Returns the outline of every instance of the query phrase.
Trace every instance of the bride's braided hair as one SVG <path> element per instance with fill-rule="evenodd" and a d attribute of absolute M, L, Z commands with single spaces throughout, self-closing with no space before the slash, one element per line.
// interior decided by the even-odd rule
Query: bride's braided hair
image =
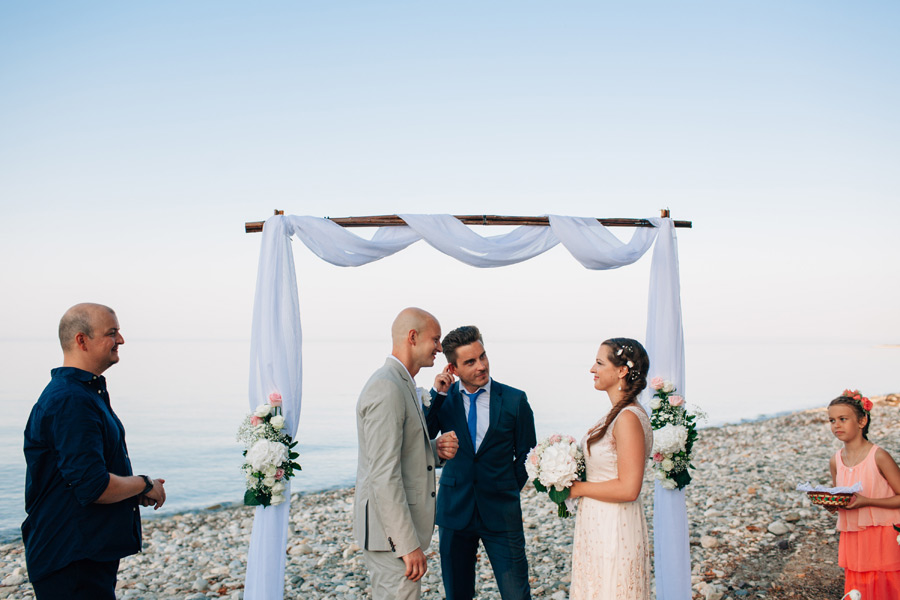
<path fill-rule="evenodd" d="M 602 426 L 595 427 L 590 433 L 585 445 L 585 450 L 588 454 L 590 445 L 603 438 L 612 423 L 623 409 L 636 402 L 639 395 L 647 386 L 647 376 L 649 369 L 649 358 L 645 349 L 638 341 L 628 338 L 612 338 L 603 342 L 601 346 L 609 350 L 608 360 L 616 367 L 628 367 L 628 372 L 621 381 L 623 398 L 613 406 Z"/>

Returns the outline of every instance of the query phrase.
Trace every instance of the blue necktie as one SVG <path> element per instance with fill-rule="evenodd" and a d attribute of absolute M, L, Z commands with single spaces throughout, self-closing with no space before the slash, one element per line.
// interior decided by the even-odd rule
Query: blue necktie
<path fill-rule="evenodd" d="M 473 393 L 463 392 L 469 399 L 469 410 L 467 423 L 470 436 L 473 446 L 476 449 L 477 432 L 477 412 L 476 399 L 486 389 L 482 388 Z"/>

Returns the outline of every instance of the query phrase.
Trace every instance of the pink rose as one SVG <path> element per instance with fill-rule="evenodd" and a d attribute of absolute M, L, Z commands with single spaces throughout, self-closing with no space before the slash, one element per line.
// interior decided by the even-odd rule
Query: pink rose
<path fill-rule="evenodd" d="M 269 395 L 269 404 L 274 407 L 278 407 L 282 406 L 282 396 L 278 392 L 274 392 Z"/>
<path fill-rule="evenodd" d="M 658 390 L 662 388 L 664 384 L 664 382 L 663 378 L 659 377 L 654 377 L 651 381 L 650 385 L 653 389 Z"/>
<path fill-rule="evenodd" d="M 654 461 L 658 463 L 663 461 L 664 457 L 661 453 L 657 452 L 658 453 L 654 453 L 653 458 Z"/>
<path fill-rule="evenodd" d="M 264 421 L 259 417 L 254 415 L 250 417 L 250 424 L 255 427 L 261 424 Z"/>
<path fill-rule="evenodd" d="M 536 453 L 532 453 L 530 457 L 530 461 L 532 464 L 537 466 L 539 463 L 539 458 L 537 454 Z"/>
<path fill-rule="evenodd" d="M 275 475 L 275 479 L 277 480 L 281 480 L 284 474 L 284 470 L 280 468 L 276 470 Z"/>
<path fill-rule="evenodd" d="M 865 411 L 869 412 L 873 409 L 873 405 L 872 401 L 867 398 L 864 397 L 862 400 L 862 405 Z"/>
<path fill-rule="evenodd" d="M 562 436 L 559 434 L 554 434 L 550 436 L 549 441 L 552 444 L 562 441 Z"/>
<path fill-rule="evenodd" d="M 673 406 L 680 406 L 684 403 L 684 398 L 679 395 L 672 395 L 668 397 L 668 402 Z"/>

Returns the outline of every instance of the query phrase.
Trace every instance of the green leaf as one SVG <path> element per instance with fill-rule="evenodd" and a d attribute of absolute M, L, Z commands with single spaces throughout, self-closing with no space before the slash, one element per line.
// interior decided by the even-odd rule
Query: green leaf
<path fill-rule="evenodd" d="M 672 478 L 675 482 L 678 489 L 682 489 L 686 486 L 691 482 L 691 476 L 687 469 L 686 469 L 675 474 Z"/>
<path fill-rule="evenodd" d="M 295 459 L 299 457 L 299 454 L 295 452 L 290 452 L 289 454 L 289 458 L 291 459 Z"/>
<path fill-rule="evenodd" d="M 565 487 L 562 491 L 558 491 L 555 487 L 551 487 L 548 491 L 551 500 L 559 504 L 564 502 L 568 497 L 570 493 L 570 489 Z"/>
<path fill-rule="evenodd" d="M 244 505 L 251 506 L 256 506 L 261 504 L 252 490 L 246 490 L 244 497 Z"/>
<path fill-rule="evenodd" d="M 547 492 L 547 488 L 537 479 L 536 478 L 533 482 L 533 483 L 537 491 L 542 492 Z"/>

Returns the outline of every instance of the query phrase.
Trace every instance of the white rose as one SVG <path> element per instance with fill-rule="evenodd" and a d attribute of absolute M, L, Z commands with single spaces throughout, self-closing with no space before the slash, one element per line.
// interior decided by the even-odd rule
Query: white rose
<path fill-rule="evenodd" d="M 263 479 L 263 484 L 267 487 L 273 487 L 276 482 L 275 478 L 273 477 L 267 477 Z"/>
<path fill-rule="evenodd" d="M 548 488 L 552 485 L 559 491 L 563 489 L 576 478 L 577 462 L 569 454 L 567 444 L 553 444 L 544 450 L 541 458 L 539 479 L 542 485 Z"/>
<path fill-rule="evenodd" d="M 285 502 L 286 499 L 284 495 L 280 494 L 273 494 L 270 501 L 270 504 L 274 506 Z"/>
<path fill-rule="evenodd" d="M 262 404 L 257 407 L 254 413 L 254 415 L 258 417 L 263 418 L 269 415 L 271 411 L 271 406 L 267 404 Z"/>
<path fill-rule="evenodd" d="M 274 429 L 279 430 L 283 429 L 285 425 L 285 421 L 283 416 L 279 415 L 276 415 L 271 418 L 269 422 Z"/>
<path fill-rule="evenodd" d="M 264 439 L 259 440 L 249 449 L 245 458 L 254 471 L 264 471 L 268 466 L 275 465 L 281 465 L 287 458 L 286 448 L 283 444 Z"/>
<path fill-rule="evenodd" d="M 275 477 L 276 472 L 278 468 L 274 465 L 270 464 L 271 465 L 267 465 L 263 470 L 263 473 L 265 477 Z"/>
<path fill-rule="evenodd" d="M 673 480 L 669 479 L 666 479 L 661 482 L 662 487 L 666 489 L 671 490 L 676 488 L 676 484 Z"/>
<path fill-rule="evenodd" d="M 674 462 L 670 459 L 667 458 L 662 461 L 661 464 L 662 469 L 667 472 L 672 470 L 674 467 Z"/>
<path fill-rule="evenodd" d="M 529 480 L 534 481 L 538 476 L 539 471 L 539 467 L 534 461 L 534 457 L 538 447 L 531 450 L 526 458 L 525 466 L 527 475 Z"/>
<path fill-rule="evenodd" d="M 279 494 L 285 490 L 285 486 L 282 482 L 278 481 L 277 481 L 271 486 L 273 494 Z"/>
<path fill-rule="evenodd" d="M 668 393 L 674 392 L 675 388 L 673 382 L 669 381 L 664 381 L 662 388 L 661 388 L 663 392 Z"/>
<path fill-rule="evenodd" d="M 676 425 L 668 424 L 653 432 L 653 441 L 652 454 L 658 453 L 667 455 L 684 450 L 687 439 L 687 428 L 681 425 Z"/>
<path fill-rule="evenodd" d="M 427 408 L 430 407 L 432 399 L 431 396 L 430 391 L 425 389 L 421 387 L 416 388 L 417 395 L 422 405 Z"/>
<path fill-rule="evenodd" d="M 655 471 L 654 475 L 657 480 L 664 480 L 666 477 L 666 473 L 660 470 L 655 470 Z"/>
<path fill-rule="evenodd" d="M 650 406 L 652 410 L 656 410 L 660 408 L 661 404 L 661 400 L 657 397 L 653 397 L 650 402 Z"/>

